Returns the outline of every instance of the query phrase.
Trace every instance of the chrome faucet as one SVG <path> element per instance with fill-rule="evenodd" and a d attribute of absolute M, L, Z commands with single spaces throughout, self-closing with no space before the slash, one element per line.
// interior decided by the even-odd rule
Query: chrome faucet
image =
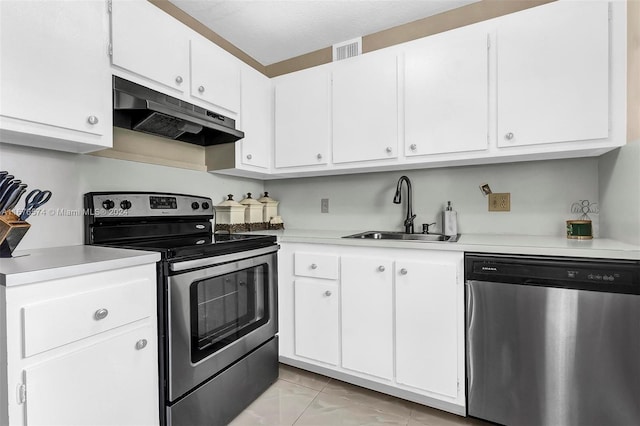
<path fill-rule="evenodd" d="M 414 234 L 414 220 L 417 216 L 412 213 L 412 194 L 411 183 L 410 179 L 406 176 L 402 176 L 398 181 L 395 195 L 393 201 L 394 204 L 401 204 L 401 195 L 402 181 L 406 182 L 407 188 L 407 212 L 406 217 L 404 221 L 405 233 L 410 234 Z"/>

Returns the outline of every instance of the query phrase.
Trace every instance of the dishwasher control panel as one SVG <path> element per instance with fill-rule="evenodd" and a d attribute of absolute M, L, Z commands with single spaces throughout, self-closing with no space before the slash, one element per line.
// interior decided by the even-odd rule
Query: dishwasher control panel
<path fill-rule="evenodd" d="M 465 259 L 465 270 L 466 280 L 483 281 L 517 284 L 561 287 L 582 288 L 587 290 L 619 292 L 640 294 L 640 262 L 636 261 L 599 259 L 533 256 L 498 255 L 477 254 L 466 254 Z"/>

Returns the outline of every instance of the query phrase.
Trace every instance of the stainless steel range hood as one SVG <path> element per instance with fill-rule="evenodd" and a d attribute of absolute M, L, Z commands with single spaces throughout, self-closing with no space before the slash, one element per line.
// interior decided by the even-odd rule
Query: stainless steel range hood
<path fill-rule="evenodd" d="M 113 81 L 114 108 L 113 113 L 113 125 L 162 137 L 204 146 L 234 142 L 244 137 L 244 133 L 235 128 L 235 120 L 178 99 L 114 76 Z"/>

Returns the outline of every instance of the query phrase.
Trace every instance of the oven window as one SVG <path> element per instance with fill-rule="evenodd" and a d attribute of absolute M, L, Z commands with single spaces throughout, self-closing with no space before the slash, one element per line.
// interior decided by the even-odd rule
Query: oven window
<path fill-rule="evenodd" d="M 191 341 L 192 347 L 191 354 L 192 362 L 196 362 L 219 350 L 266 323 L 269 317 L 268 298 L 268 267 L 266 263 L 246 269 L 197 281 L 191 284 Z"/>

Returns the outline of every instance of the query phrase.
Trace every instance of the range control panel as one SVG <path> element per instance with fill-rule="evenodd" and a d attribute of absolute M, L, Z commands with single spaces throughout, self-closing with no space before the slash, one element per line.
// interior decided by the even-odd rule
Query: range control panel
<path fill-rule="evenodd" d="M 192 216 L 213 216 L 213 207 L 211 198 L 176 194 L 122 193 L 93 193 L 86 196 L 91 197 L 91 209 L 88 213 L 96 218 L 117 217 Z"/>

